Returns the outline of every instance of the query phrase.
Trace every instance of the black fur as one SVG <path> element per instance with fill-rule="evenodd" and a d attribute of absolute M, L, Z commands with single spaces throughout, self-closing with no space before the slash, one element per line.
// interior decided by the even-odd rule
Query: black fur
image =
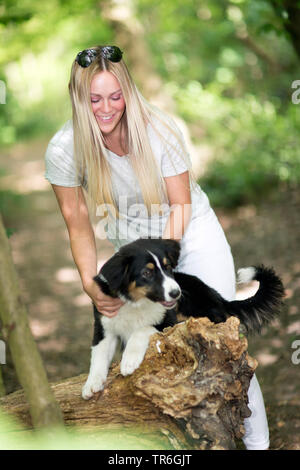
<path fill-rule="evenodd" d="M 207 317 L 214 323 L 224 322 L 229 316 L 236 316 L 249 332 L 260 332 L 262 326 L 268 323 L 278 314 L 284 295 L 284 289 L 281 281 L 272 269 L 261 266 L 255 267 L 255 275 L 253 279 L 259 281 L 259 288 L 255 295 L 245 300 L 228 302 L 213 289 L 196 277 L 183 273 L 174 271 L 178 261 L 180 252 L 180 244 L 173 240 L 151 239 L 140 239 L 122 247 L 102 268 L 99 274 L 94 278 L 104 293 L 113 297 L 120 297 L 128 301 L 133 301 L 129 291 L 130 283 L 135 282 L 137 287 L 145 286 L 148 290 L 146 296 L 155 303 L 163 301 L 161 285 L 161 276 L 158 270 L 150 284 L 142 274 L 147 262 L 151 261 L 150 251 L 157 256 L 166 275 L 173 278 L 180 287 L 182 295 L 177 303 L 176 309 L 166 309 L 163 321 L 159 324 L 154 325 L 159 331 L 168 326 L 173 326 L 176 322 L 176 311 L 187 317 Z M 103 329 L 101 323 L 101 314 L 94 308 L 95 326 L 93 345 L 97 344 L 103 337 Z M 167 265 L 163 264 L 162 260 L 167 260 Z"/>
<path fill-rule="evenodd" d="M 273 269 L 262 266 L 254 267 L 255 271 L 255 275 L 252 279 L 260 282 L 259 288 L 255 295 L 245 300 L 227 301 L 217 292 L 208 286 L 196 277 L 178 272 L 174 274 L 175 279 L 181 287 L 182 295 L 178 302 L 178 309 L 184 316 L 201 317 L 208 317 L 212 322 L 216 323 L 223 322 L 231 316 L 237 317 L 246 328 L 247 332 L 260 332 L 263 325 L 272 321 L 279 312 L 282 304 L 282 300 L 284 296 L 284 289 L 281 281 L 275 273 Z"/>

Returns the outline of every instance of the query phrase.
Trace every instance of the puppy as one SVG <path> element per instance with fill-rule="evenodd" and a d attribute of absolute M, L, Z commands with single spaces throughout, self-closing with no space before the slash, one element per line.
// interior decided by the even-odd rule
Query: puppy
<path fill-rule="evenodd" d="M 226 321 L 229 316 L 237 316 L 249 332 L 260 331 L 262 325 L 271 321 L 278 312 L 284 293 L 282 283 L 273 270 L 263 267 L 247 268 L 240 271 L 240 282 L 248 282 L 255 279 L 260 283 L 259 289 L 254 296 L 246 300 L 229 302 L 195 276 L 174 271 L 178 262 L 180 251 L 180 244 L 173 240 L 151 239 L 140 239 L 122 247 L 117 253 L 104 264 L 99 274 L 94 278 L 104 293 L 112 297 L 118 297 L 125 302 L 115 317 L 111 318 L 101 315 L 94 305 L 94 333 L 89 376 L 82 390 L 82 397 L 87 400 L 104 387 L 110 365 L 119 340 L 124 348 L 120 366 L 121 373 L 125 376 L 133 373 L 139 366 L 143 360 L 151 335 L 177 323 L 177 313 L 179 312 L 185 317 L 207 317 L 214 323 Z"/>

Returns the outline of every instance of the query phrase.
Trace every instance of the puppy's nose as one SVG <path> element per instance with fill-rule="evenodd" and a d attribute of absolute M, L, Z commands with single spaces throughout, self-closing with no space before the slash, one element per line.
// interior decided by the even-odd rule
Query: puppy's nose
<path fill-rule="evenodd" d="M 178 298 L 179 297 L 181 292 L 180 291 L 179 289 L 174 289 L 169 292 L 169 296 L 173 298 L 174 299 Z"/>

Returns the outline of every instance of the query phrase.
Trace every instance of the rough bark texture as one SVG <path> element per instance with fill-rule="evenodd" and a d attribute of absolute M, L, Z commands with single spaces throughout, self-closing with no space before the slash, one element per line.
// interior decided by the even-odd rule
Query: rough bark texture
<path fill-rule="evenodd" d="M 39 352 L 29 327 L 27 313 L 21 299 L 17 277 L 12 258 L 9 244 L 2 221 L 0 213 L 0 306 L 1 336 L 9 346 L 18 378 L 26 394 L 30 407 L 30 412 L 34 427 L 55 426 L 62 425 L 63 421 L 60 409 L 53 396 Z"/>
<path fill-rule="evenodd" d="M 105 389 L 97 397 L 85 402 L 81 397 L 81 388 L 87 375 L 72 378 L 60 383 L 52 385 L 52 390 L 63 411 L 65 423 L 69 425 L 78 425 L 82 429 L 138 428 L 142 434 L 151 432 L 163 435 L 175 449 L 235 449 L 235 439 L 243 436 L 243 419 L 250 415 L 247 394 L 250 380 L 256 367 L 256 362 L 247 353 L 247 339 L 240 334 L 239 320 L 231 316 L 226 322 L 215 325 L 206 318 L 198 319 L 190 319 L 151 337 L 150 344 L 143 363 L 131 376 L 124 377 L 120 374 L 119 365 L 115 364 L 110 371 Z M 32 426 L 23 392 L 19 391 L 0 399 L 0 404 L 3 410 L 20 418 L 27 427 Z"/>

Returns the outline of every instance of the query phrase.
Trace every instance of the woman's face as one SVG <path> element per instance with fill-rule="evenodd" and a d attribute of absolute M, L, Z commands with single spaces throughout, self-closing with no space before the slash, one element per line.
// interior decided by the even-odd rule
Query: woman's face
<path fill-rule="evenodd" d="M 125 110 L 125 103 L 119 82 L 113 74 L 107 71 L 103 71 L 95 75 L 91 83 L 91 101 L 92 109 L 101 131 L 105 136 L 113 133 L 118 129 L 120 122 Z"/>

